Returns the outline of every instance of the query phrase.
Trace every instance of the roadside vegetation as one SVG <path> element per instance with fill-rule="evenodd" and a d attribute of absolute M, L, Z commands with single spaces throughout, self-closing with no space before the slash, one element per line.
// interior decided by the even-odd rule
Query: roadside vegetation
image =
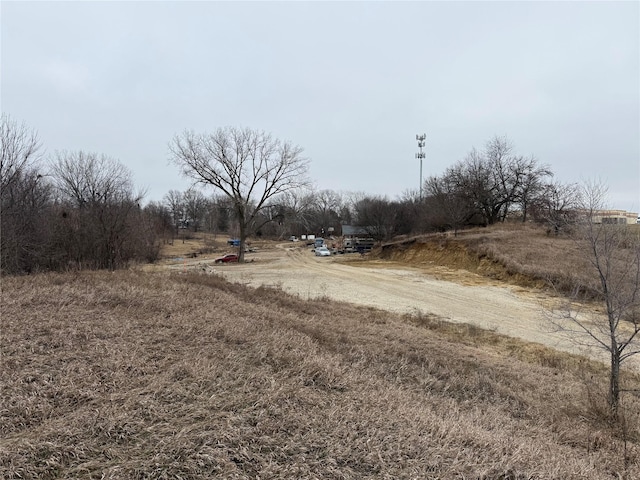
<path fill-rule="evenodd" d="M 640 406 L 633 396 L 624 396 L 625 423 L 611 425 L 607 414 L 604 366 L 469 327 L 448 325 L 426 316 L 402 317 L 379 311 L 321 300 L 301 300 L 272 289 L 253 289 L 228 283 L 213 275 L 121 272 L 84 272 L 3 278 L 3 327 L 0 333 L 3 368 L 0 374 L 0 478 L 421 478 L 551 478 L 564 479 L 637 478 L 640 474 L 637 416 Z"/>

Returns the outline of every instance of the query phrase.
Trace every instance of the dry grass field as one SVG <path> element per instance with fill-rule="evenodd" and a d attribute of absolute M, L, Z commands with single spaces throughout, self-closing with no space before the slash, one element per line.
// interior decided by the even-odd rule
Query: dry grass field
<path fill-rule="evenodd" d="M 506 344 L 489 333 L 439 324 L 426 318 L 410 318 L 322 300 L 303 301 L 269 289 L 253 289 L 227 283 L 212 275 L 121 272 L 53 274 L 2 279 L 0 478 L 150 478 L 413 478 L 554 479 L 638 478 L 640 471 L 636 430 L 627 431 L 626 452 L 622 433 L 603 424 L 598 382 L 602 369 L 552 352 L 525 358 L 513 339 Z"/>
<path fill-rule="evenodd" d="M 623 397 L 624 425 L 612 426 L 606 422 L 604 395 L 606 375 L 604 366 L 464 325 L 447 324 L 425 316 L 405 316 L 319 299 L 300 299 L 276 290 L 231 284 L 212 274 L 130 271 L 86 272 L 2 278 L 0 345 L 0 479 L 201 479 L 316 478 L 320 479 L 399 478 L 432 479 L 640 479 L 639 403 L 632 394 Z"/>

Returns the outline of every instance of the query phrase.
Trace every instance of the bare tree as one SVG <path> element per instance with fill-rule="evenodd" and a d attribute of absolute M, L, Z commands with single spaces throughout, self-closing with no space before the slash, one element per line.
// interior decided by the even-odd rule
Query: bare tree
<path fill-rule="evenodd" d="M 215 201 L 212 197 L 205 198 L 203 220 L 203 230 L 209 233 L 216 233 L 218 229 L 219 212 L 218 207 Z"/>
<path fill-rule="evenodd" d="M 281 202 L 280 204 L 281 197 L 279 196 L 272 199 L 260 212 L 256 217 L 255 224 L 255 234 L 260 237 L 264 236 L 275 237 L 279 239 L 283 238 L 287 231 L 287 227 L 285 223 L 287 215 L 287 208 Z"/>
<path fill-rule="evenodd" d="M 183 174 L 197 182 L 212 186 L 225 194 L 233 203 L 234 212 L 239 225 L 240 234 L 239 259 L 243 262 L 246 238 L 256 230 L 255 220 L 260 211 L 267 206 L 269 199 L 282 193 L 307 185 L 308 160 L 302 156 L 303 149 L 287 141 L 281 141 L 264 132 L 243 128 L 226 127 L 209 134 L 198 134 L 188 131 L 174 137 L 169 146 L 172 161 L 181 168 Z"/>
<path fill-rule="evenodd" d="M 540 195 L 544 192 L 547 179 L 554 176 L 548 165 L 539 165 L 535 158 L 531 157 L 515 157 L 512 167 L 516 173 L 517 183 L 517 189 L 515 195 L 515 199 L 520 206 L 522 217 L 522 223 L 526 222 L 532 206 Z"/>
<path fill-rule="evenodd" d="M 312 228 L 318 233 L 324 234 L 328 231 L 329 227 L 336 227 L 339 223 L 340 219 L 339 214 L 342 204 L 342 199 L 340 194 L 334 190 L 326 189 L 318 191 L 313 194 L 312 210 L 313 214 Z"/>
<path fill-rule="evenodd" d="M 447 170 L 444 175 L 446 182 L 452 185 L 458 198 L 466 197 L 468 202 L 483 219 L 486 225 L 504 221 L 510 213 L 514 211 L 514 206 L 519 206 L 524 222 L 526 220 L 530 204 L 542 186 L 544 178 L 551 175 L 549 168 L 539 164 L 534 157 L 515 156 L 513 144 L 505 137 L 494 137 L 486 145 L 483 151 L 472 149 L 465 159 Z"/>
<path fill-rule="evenodd" d="M 130 171 L 118 161 L 107 156 L 78 151 L 76 152 L 59 152 L 51 163 L 51 172 L 58 194 L 60 207 L 67 209 L 62 213 L 66 223 L 65 231 L 68 259 L 78 264 L 92 266 L 96 268 L 117 268 L 134 256 L 137 249 L 132 247 L 132 243 L 136 238 L 135 222 L 131 221 L 132 217 L 141 212 L 139 204 L 143 194 L 135 193 Z"/>
<path fill-rule="evenodd" d="M 38 170 L 40 144 L 36 133 L 24 125 L 13 121 L 7 114 L 2 114 L 0 121 L 0 273 L 14 273 L 27 272 L 39 267 L 48 244 L 48 209 L 51 199 L 51 190 L 49 182 Z"/>
<path fill-rule="evenodd" d="M 132 199 L 133 193 L 133 183 L 130 171 L 122 164 L 116 160 L 106 156 L 81 151 L 73 152 L 64 152 L 57 152 L 54 160 L 51 165 L 51 173 L 55 180 L 59 193 L 65 198 L 80 208 Z"/>
<path fill-rule="evenodd" d="M 399 210 L 398 205 L 390 201 L 384 197 L 367 197 L 358 202 L 356 206 L 358 225 L 364 228 L 369 236 L 380 243 L 391 238 L 396 233 L 396 215 Z"/>
<path fill-rule="evenodd" d="M 175 190 L 170 190 L 164 197 L 164 202 L 171 214 L 174 229 L 175 229 L 176 235 L 181 224 L 185 219 L 186 215 L 184 201 L 182 192 Z"/>
<path fill-rule="evenodd" d="M 299 189 L 286 192 L 280 196 L 279 201 L 285 208 L 285 220 L 290 234 L 307 234 L 310 230 L 313 217 L 314 196 L 314 192 L 308 189 Z"/>
<path fill-rule="evenodd" d="M 564 184 L 557 182 L 544 184 L 538 192 L 532 199 L 529 205 L 529 209 L 535 221 L 548 224 L 549 229 L 549 233 L 559 234 L 562 229 L 566 229 L 574 224 L 576 220 L 576 213 L 579 208 L 579 194 L 580 190 L 577 184 Z"/>
<path fill-rule="evenodd" d="M 145 218 L 156 237 L 160 238 L 165 243 L 173 242 L 175 229 L 171 213 L 168 207 L 160 202 L 151 201 L 143 209 Z"/>
<path fill-rule="evenodd" d="M 225 195 L 213 194 L 211 197 L 211 201 L 215 210 L 215 218 L 216 222 L 215 227 L 219 232 L 229 232 L 230 228 L 232 228 L 233 214 L 234 208 L 232 200 Z"/>
<path fill-rule="evenodd" d="M 352 224 L 356 223 L 357 219 L 357 204 L 369 196 L 364 191 L 350 191 L 348 192 L 342 192 L 342 199 L 343 205 L 341 208 L 341 217 L 345 222 L 347 224 Z"/>
<path fill-rule="evenodd" d="M 31 272 L 46 266 L 49 256 L 50 240 L 52 188 L 47 178 L 38 173 L 35 167 L 23 167 L 14 174 L 12 179 L 2 190 L 0 196 L 0 273 L 16 273 Z"/>
<path fill-rule="evenodd" d="M 191 188 L 184 192 L 182 196 L 188 223 L 189 223 L 189 227 L 193 228 L 193 232 L 197 232 L 200 227 L 206 212 L 207 200 L 201 191 L 194 188 Z"/>
<path fill-rule="evenodd" d="M 495 182 L 494 170 L 483 154 L 474 148 L 465 159 L 447 170 L 445 174 L 455 186 L 455 190 L 462 196 L 468 198 L 475 210 L 484 220 L 485 224 L 492 224 L 501 219 L 504 206 L 507 204 L 507 200 L 500 194 L 499 186 Z"/>
<path fill-rule="evenodd" d="M 454 235 L 457 236 L 458 230 L 465 225 L 474 214 L 473 206 L 469 199 L 458 190 L 450 177 L 445 176 L 443 177 L 430 177 L 425 182 L 425 190 L 429 196 L 428 203 L 433 206 L 432 219 L 434 214 L 439 216 L 440 220 L 445 226 L 454 230 Z"/>
<path fill-rule="evenodd" d="M 563 322 L 556 322 L 564 331 L 569 333 L 576 342 L 586 341 L 607 351 L 610 361 L 608 402 L 612 417 L 617 419 L 620 400 L 620 370 L 622 363 L 640 352 L 640 345 L 637 338 L 640 331 L 640 239 L 637 232 L 626 225 L 608 224 L 598 219 L 598 211 L 602 209 L 606 190 L 601 184 L 590 184 L 582 188 L 582 225 L 576 229 L 579 244 L 589 265 L 593 281 L 587 286 L 577 283 L 572 301 L 573 305 L 591 301 L 593 296 L 604 305 L 604 315 L 588 316 L 580 315 L 576 309 L 571 306 L 567 307 L 562 317 Z"/>
<path fill-rule="evenodd" d="M 13 181 L 38 158 L 38 154 L 40 149 L 40 144 L 36 132 L 30 129 L 24 124 L 19 124 L 11 119 L 8 114 L 3 114 L 0 118 L 0 191 L 4 191 L 9 185 Z"/>

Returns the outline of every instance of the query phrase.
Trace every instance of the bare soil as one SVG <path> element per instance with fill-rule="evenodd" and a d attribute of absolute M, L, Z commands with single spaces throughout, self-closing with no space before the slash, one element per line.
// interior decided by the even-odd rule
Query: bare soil
<path fill-rule="evenodd" d="M 567 301 L 536 285 L 532 279 L 524 282 L 519 278 L 517 283 L 532 285 L 526 287 L 499 278 L 504 276 L 497 273 L 503 266 L 487 266 L 487 261 L 474 264 L 471 272 L 468 251 L 457 244 L 439 252 L 428 252 L 428 261 L 417 252 L 426 247 L 419 245 L 383 258 L 381 254 L 340 254 L 329 257 L 316 257 L 311 248 L 298 243 L 261 242 L 255 253 L 248 253 L 244 264 L 214 264 L 215 258 L 226 252 L 224 244 L 218 247 L 220 253 L 201 255 L 195 258 L 180 257 L 167 260 L 153 268 L 187 272 L 198 271 L 221 275 L 229 281 L 255 287 L 262 286 L 275 287 L 304 299 L 325 298 L 384 310 L 401 314 L 434 316 L 445 321 L 470 325 L 566 352 L 582 354 L 601 361 L 608 361 L 604 350 L 585 346 L 567 338 L 554 324 L 561 322 L 560 310 Z M 599 314 L 595 307 L 589 311 L 580 313 L 595 320 Z M 638 369 L 638 363 L 633 358 L 628 364 Z"/>

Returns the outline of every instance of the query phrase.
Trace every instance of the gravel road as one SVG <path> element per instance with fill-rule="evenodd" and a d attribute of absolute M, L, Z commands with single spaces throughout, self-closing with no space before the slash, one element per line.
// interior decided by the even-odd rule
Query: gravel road
<path fill-rule="evenodd" d="M 551 304 L 551 298 L 541 292 L 531 292 L 518 287 L 497 283 L 466 271 L 453 271 L 439 266 L 431 270 L 381 262 L 361 261 L 351 255 L 336 255 L 329 257 L 315 257 L 310 249 L 290 244 L 281 244 L 276 247 L 246 255 L 247 263 L 214 265 L 212 260 L 195 260 L 187 264 L 175 265 L 175 269 L 198 268 L 220 274 L 230 281 L 255 286 L 264 285 L 273 286 L 304 298 L 324 297 L 399 313 L 418 313 L 433 314 L 447 321 L 471 324 L 503 334 L 548 346 L 559 350 L 585 354 L 604 361 L 608 358 L 602 350 L 585 350 L 555 331 L 549 319 L 550 312 L 542 306 Z M 443 276 L 455 281 L 442 280 Z"/>

